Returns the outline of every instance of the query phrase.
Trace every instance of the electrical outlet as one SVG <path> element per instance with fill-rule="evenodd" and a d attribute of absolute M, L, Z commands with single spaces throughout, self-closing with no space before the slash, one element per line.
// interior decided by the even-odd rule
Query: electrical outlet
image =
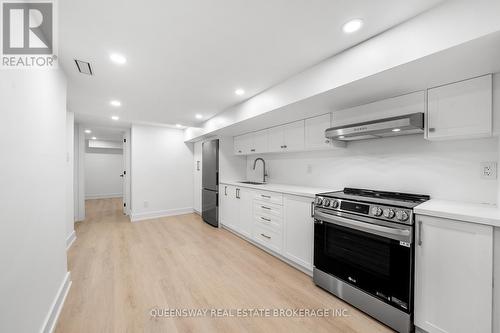
<path fill-rule="evenodd" d="M 144 208 L 148 208 L 149 204 L 149 202 L 148 201 L 144 201 L 143 206 L 144 204 Z"/>
<path fill-rule="evenodd" d="M 481 162 L 480 167 L 481 165 L 481 178 L 484 179 L 490 179 L 494 180 L 497 179 L 497 162 L 493 161 L 489 161 L 491 162 Z"/>

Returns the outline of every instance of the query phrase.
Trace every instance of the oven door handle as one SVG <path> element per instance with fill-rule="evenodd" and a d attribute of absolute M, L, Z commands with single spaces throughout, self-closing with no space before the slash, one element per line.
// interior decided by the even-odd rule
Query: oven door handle
<path fill-rule="evenodd" d="M 327 214 L 321 212 L 315 211 L 315 218 L 321 221 L 341 226 L 346 227 L 365 232 L 389 238 L 396 240 L 404 241 L 408 243 L 412 243 L 411 238 L 411 231 L 407 229 L 394 228 L 390 227 L 382 226 L 369 223 L 362 222 L 337 216 L 333 217 Z"/>

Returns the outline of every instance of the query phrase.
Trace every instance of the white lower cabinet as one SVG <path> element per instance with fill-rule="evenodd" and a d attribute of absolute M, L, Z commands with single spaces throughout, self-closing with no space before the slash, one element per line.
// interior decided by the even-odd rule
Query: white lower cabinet
<path fill-rule="evenodd" d="M 279 193 L 221 184 L 220 189 L 220 223 L 240 235 L 244 236 L 257 244 L 290 261 L 308 271 L 312 271 L 313 239 L 313 220 L 311 213 L 313 198 L 304 197 Z"/>
<path fill-rule="evenodd" d="M 238 229 L 239 219 L 239 213 L 236 206 L 236 188 L 237 187 L 223 184 L 219 186 L 219 220 L 221 224 L 230 228 L 236 230 Z"/>
<path fill-rule="evenodd" d="M 222 184 L 219 191 L 220 202 L 219 203 L 219 215 L 221 224 L 228 227 L 246 237 L 252 237 L 253 215 L 253 209 L 252 205 L 254 196 L 255 195 L 253 190 L 246 188 L 238 187 Z"/>
<path fill-rule="evenodd" d="M 493 288 L 492 284 L 493 256 L 493 228 L 489 226 L 463 222 L 434 217 L 417 215 L 415 246 L 416 250 L 415 259 L 415 325 L 420 328 L 430 333 L 438 332 L 461 333 L 490 333 L 492 329 L 492 300 Z"/>
<path fill-rule="evenodd" d="M 284 232 L 284 248 L 283 255 L 290 260 L 312 271 L 313 259 L 313 254 L 314 220 L 312 216 L 312 206 L 313 198 L 285 195 L 284 198 L 285 225 Z"/>

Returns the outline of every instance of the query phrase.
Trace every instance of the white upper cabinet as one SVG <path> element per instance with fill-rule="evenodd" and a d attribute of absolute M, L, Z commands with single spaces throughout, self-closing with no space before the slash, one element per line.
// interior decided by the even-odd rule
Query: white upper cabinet
<path fill-rule="evenodd" d="M 251 152 L 251 148 L 253 145 L 253 133 L 249 133 L 249 134 L 242 135 L 240 136 L 234 137 L 234 153 L 237 155 L 243 155 L 250 154 Z"/>
<path fill-rule="evenodd" d="M 346 147 L 346 143 L 338 141 L 339 142 L 333 142 L 329 139 L 325 137 L 325 130 L 331 127 L 331 122 L 332 114 L 328 113 L 317 117 L 309 118 L 305 120 L 305 150 L 318 150 L 336 148 L 342 148 Z"/>
<path fill-rule="evenodd" d="M 269 152 L 282 152 L 297 151 L 304 150 L 305 146 L 304 137 L 304 120 L 295 122 L 284 125 L 271 128 L 268 130 L 269 136 Z"/>
<path fill-rule="evenodd" d="M 482 333 L 491 333 L 492 319 L 493 228 L 489 226 L 426 216 L 417 216 L 415 255 L 415 325 L 430 333 L 467 333 L 471 332 Z"/>
<path fill-rule="evenodd" d="M 331 113 L 312 118 L 305 119 L 305 148 L 311 150 L 327 149 L 331 147 L 331 141 L 325 137 L 325 130 L 331 127 Z"/>
<path fill-rule="evenodd" d="M 253 154 L 265 153 L 268 152 L 268 130 L 264 130 L 253 133 L 253 143 L 250 149 L 250 153 Z"/>
<path fill-rule="evenodd" d="M 304 135 L 305 130 L 304 127 L 304 120 L 303 120 L 281 126 L 283 130 L 284 136 L 284 151 L 296 151 L 303 150 L 305 146 Z"/>
<path fill-rule="evenodd" d="M 430 140 L 438 140 L 472 138 L 487 137 L 492 135 L 492 75 L 484 76 L 455 83 L 431 89 L 428 90 L 427 138 Z"/>

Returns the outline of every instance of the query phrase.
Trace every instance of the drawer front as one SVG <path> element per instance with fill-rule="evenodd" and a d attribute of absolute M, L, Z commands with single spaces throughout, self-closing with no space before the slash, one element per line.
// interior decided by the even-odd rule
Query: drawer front
<path fill-rule="evenodd" d="M 260 244 L 280 254 L 282 250 L 282 234 L 271 229 L 271 228 L 261 225 L 261 223 L 257 223 L 254 228 L 254 240 Z"/>
<path fill-rule="evenodd" d="M 282 229 L 282 220 L 273 216 L 267 215 L 261 214 L 263 215 L 255 215 L 254 219 L 256 224 L 259 225 L 267 227 L 276 232 L 281 233 Z"/>
<path fill-rule="evenodd" d="M 277 217 L 282 218 L 283 214 L 283 206 L 279 205 L 273 203 L 260 200 L 254 200 L 254 214 L 260 214 L 276 216 Z"/>
<path fill-rule="evenodd" d="M 255 195 L 255 199 L 260 200 L 266 202 L 274 203 L 278 205 L 283 205 L 283 196 L 281 193 L 262 191 L 258 191 Z"/>

